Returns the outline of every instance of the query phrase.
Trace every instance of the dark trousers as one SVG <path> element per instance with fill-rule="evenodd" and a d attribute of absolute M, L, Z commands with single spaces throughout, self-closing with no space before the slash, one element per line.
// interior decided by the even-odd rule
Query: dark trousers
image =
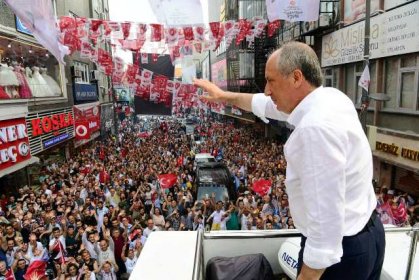
<path fill-rule="evenodd" d="M 324 280 L 328 279 L 351 280 L 371 280 L 380 279 L 381 270 L 383 265 L 385 250 L 385 235 L 383 226 L 378 216 L 374 213 L 365 227 L 357 234 L 353 236 L 344 237 L 342 242 L 343 248 L 343 255 L 340 263 L 335 264 L 327 268 L 320 279 Z M 303 255 L 306 239 L 303 235 L 301 242 L 301 248 L 299 254 L 298 265 L 297 270 L 299 275 L 303 262 Z"/>

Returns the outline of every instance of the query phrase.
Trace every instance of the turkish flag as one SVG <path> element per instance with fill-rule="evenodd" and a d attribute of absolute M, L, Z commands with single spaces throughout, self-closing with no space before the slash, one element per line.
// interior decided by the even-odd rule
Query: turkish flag
<path fill-rule="evenodd" d="M 40 260 L 36 260 L 30 264 L 24 276 L 24 277 L 26 280 L 35 279 L 42 279 L 47 278 L 46 274 L 45 276 L 47 263 L 48 262 Z"/>
<path fill-rule="evenodd" d="M 177 176 L 174 174 L 162 174 L 158 176 L 158 180 L 161 187 L 161 188 L 166 189 L 171 188 L 177 181 Z"/>
<path fill-rule="evenodd" d="M 14 280 L 16 279 L 12 268 L 10 269 L 8 269 L 4 277 L 6 277 L 3 279 L 8 280 Z"/>
<path fill-rule="evenodd" d="M 252 189 L 258 194 L 262 196 L 266 195 L 269 191 L 271 187 L 272 183 L 270 180 L 262 179 L 260 179 L 254 182 L 253 181 L 253 185 Z"/>

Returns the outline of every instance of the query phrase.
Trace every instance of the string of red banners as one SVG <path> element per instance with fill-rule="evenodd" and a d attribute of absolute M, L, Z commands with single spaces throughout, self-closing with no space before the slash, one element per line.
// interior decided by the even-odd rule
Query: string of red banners
<path fill-rule="evenodd" d="M 109 41 L 113 44 L 118 45 L 125 50 L 140 51 L 146 41 L 155 42 L 164 42 L 174 59 L 178 49 L 184 46 L 192 46 L 197 53 L 212 49 L 216 50 L 225 37 L 227 48 L 235 39 L 238 46 L 245 38 L 249 45 L 253 43 L 254 39 L 260 37 L 267 26 L 267 34 L 270 38 L 280 26 L 280 21 L 278 20 L 268 23 L 266 19 L 258 17 L 251 19 L 230 20 L 223 22 L 210 22 L 209 26 L 199 25 L 195 25 L 180 27 L 166 27 L 160 24 L 149 24 L 129 22 L 120 22 L 97 19 L 79 18 L 75 18 L 68 16 L 60 18 L 58 24 L 61 34 L 63 43 L 69 47 L 72 52 L 96 47 L 98 41 Z M 149 34 L 146 30 L 150 30 Z"/>

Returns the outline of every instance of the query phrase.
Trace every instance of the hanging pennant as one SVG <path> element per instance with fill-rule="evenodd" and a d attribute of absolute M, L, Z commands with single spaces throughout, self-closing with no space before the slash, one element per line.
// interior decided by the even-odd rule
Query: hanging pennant
<path fill-rule="evenodd" d="M 174 27 L 170 27 L 172 28 L 166 28 L 165 30 L 165 34 L 166 42 L 169 46 L 171 45 L 175 45 L 177 43 L 178 39 L 178 29 Z"/>
<path fill-rule="evenodd" d="M 267 31 L 268 37 L 272 37 L 276 31 L 280 26 L 280 20 L 276 20 L 272 22 L 269 22 L 268 25 L 268 33 Z"/>
<path fill-rule="evenodd" d="M 104 20 L 98 19 L 90 19 L 90 29 L 95 32 L 98 31 L 99 27 L 102 25 L 103 21 Z"/>
<path fill-rule="evenodd" d="M 220 29 L 220 22 L 210 22 L 209 24 L 211 32 L 212 38 L 216 40 L 217 38 L 218 40 Z"/>
<path fill-rule="evenodd" d="M 122 25 L 121 26 L 123 37 L 124 40 L 128 38 L 130 34 L 131 24 L 130 22 L 124 22 L 120 24 Z"/>
<path fill-rule="evenodd" d="M 148 64 L 148 53 L 141 53 L 141 64 Z"/>
<path fill-rule="evenodd" d="M 123 39 L 124 39 L 124 37 L 121 26 L 119 22 L 110 21 L 109 20 L 108 25 L 111 30 L 111 38 L 116 40 Z"/>
<path fill-rule="evenodd" d="M 150 24 L 151 28 L 151 36 L 150 41 L 153 42 L 160 42 L 162 39 L 163 26 L 160 24 Z"/>
<path fill-rule="evenodd" d="M 147 24 L 139 23 L 137 26 L 137 38 L 138 40 L 142 40 L 145 41 L 146 39 Z"/>
<path fill-rule="evenodd" d="M 183 27 L 183 31 L 185 40 L 189 40 L 190 41 L 194 40 L 194 33 L 193 28 L 189 26 L 190 27 Z"/>
<path fill-rule="evenodd" d="M 205 27 L 203 26 L 197 26 L 193 28 L 194 33 L 194 37 L 196 41 L 204 41 L 205 39 Z"/>

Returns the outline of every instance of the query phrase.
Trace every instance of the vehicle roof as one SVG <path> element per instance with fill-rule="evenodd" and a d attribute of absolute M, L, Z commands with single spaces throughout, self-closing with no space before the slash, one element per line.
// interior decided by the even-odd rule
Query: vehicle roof
<path fill-rule="evenodd" d="M 209 153 L 199 153 L 195 155 L 195 158 L 215 158 Z"/>

